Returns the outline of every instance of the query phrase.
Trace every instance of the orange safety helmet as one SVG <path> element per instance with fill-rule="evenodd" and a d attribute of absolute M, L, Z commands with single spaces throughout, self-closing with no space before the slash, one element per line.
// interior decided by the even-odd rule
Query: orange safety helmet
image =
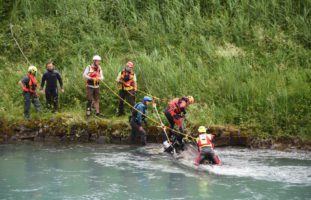
<path fill-rule="evenodd" d="M 128 61 L 126 65 L 126 66 L 130 68 L 134 68 L 134 63 L 132 61 Z"/>

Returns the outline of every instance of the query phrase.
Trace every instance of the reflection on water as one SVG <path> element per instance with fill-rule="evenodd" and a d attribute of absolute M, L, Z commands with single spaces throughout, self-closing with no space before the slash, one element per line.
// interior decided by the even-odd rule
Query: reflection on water
<path fill-rule="evenodd" d="M 157 145 L 150 145 L 146 147 L 136 147 L 108 145 L 85 145 L 51 146 L 40 144 L 30 145 L 0 145 L 0 199 L 311 199 L 311 157 L 309 152 L 284 152 L 264 150 L 254 150 L 229 148 L 217 149 L 224 165 L 219 167 L 203 166 L 198 169 L 192 164 L 195 155 L 193 151 L 186 152 L 183 159 L 177 160 L 161 152 L 161 147 Z"/>

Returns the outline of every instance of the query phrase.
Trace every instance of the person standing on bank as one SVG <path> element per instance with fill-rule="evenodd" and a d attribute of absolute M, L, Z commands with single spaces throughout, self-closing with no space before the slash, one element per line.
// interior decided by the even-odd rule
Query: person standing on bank
<path fill-rule="evenodd" d="M 99 55 L 95 55 L 94 57 L 93 55 L 93 62 L 91 65 L 87 66 L 84 72 L 83 77 L 86 81 L 87 89 L 86 87 L 87 97 L 87 107 L 86 114 L 88 118 L 91 114 L 91 110 L 92 104 L 93 103 L 96 112 L 96 116 L 100 117 L 104 117 L 103 116 L 100 112 L 99 105 L 100 96 L 100 92 L 99 87 L 100 81 L 104 80 L 102 70 L 100 65 L 101 61 L 101 57 Z"/>
<path fill-rule="evenodd" d="M 128 61 L 125 68 L 118 74 L 116 81 L 120 90 L 119 93 L 120 98 L 118 111 L 117 116 L 120 116 L 125 115 L 124 110 L 124 102 L 127 98 L 127 100 L 133 107 L 135 104 L 135 97 L 137 90 L 137 80 L 136 75 L 134 72 L 134 64 L 132 61 Z"/>
<path fill-rule="evenodd" d="M 148 96 L 145 96 L 141 102 L 137 103 L 132 111 L 132 114 L 130 120 L 130 124 L 132 129 L 131 134 L 130 140 L 131 144 L 135 144 L 136 136 L 138 132 L 141 136 L 141 143 L 142 145 L 146 145 L 146 132 L 142 126 L 143 122 L 144 123 L 146 124 L 146 120 L 147 110 L 148 105 L 152 102 L 152 98 Z"/>
<path fill-rule="evenodd" d="M 46 72 L 43 74 L 41 84 L 41 93 L 44 94 L 45 92 L 46 99 L 46 103 L 48 108 L 51 108 L 52 103 L 53 105 L 53 112 L 56 112 L 58 109 L 58 93 L 57 80 L 59 83 L 62 94 L 64 91 L 62 78 L 58 71 L 57 72 L 54 68 L 54 65 L 52 61 L 50 61 L 46 63 Z M 44 89 L 45 83 L 46 81 L 46 86 L 44 91 Z"/>
<path fill-rule="evenodd" d="M 23 90 L 24 102 L 24 117 L 27 119 L 31 118 L 30 117 L 30 110 L 31 102 L 32 102 L 37 112 L 40 112 L 41 108 L 39 97 L 38 93 L 36 91 L 38 83 L 37 82 L 36 78 L 37 68 L 34 66 L 30 66 L 28 69 L 28 74 L 21 80 L 19 82 Z"/>

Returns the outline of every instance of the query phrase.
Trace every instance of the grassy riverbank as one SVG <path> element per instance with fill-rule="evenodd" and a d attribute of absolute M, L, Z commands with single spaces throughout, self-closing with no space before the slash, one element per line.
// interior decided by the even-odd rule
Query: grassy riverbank
<path fill-rule="evenodd" d="M 201 1 L 197 0 L 187 1 L 117 1 L 111 0 L 103 1 L 69 0 L 65 1 L 23 0 L 3 1 L 0 10 L 0 49 L 1 53 L 0 58 L 0 115 L 11 121 L 22 120 L 23 100 L 17 82 L 26 72 L 27 64 L 11 36 L 9 23 L 12 23 L 14 34 L 30 62 L 39 67 L 39 77 L 44 71 L 44 63 L 49 59 L 54 59 L 57 69 L 63 74 L 65 85 L 65 93 L 60 96 L 61 109 L 64 115 L 68 114 L 83 119 L 85 102 L 85 83 L 81 76 L 85 66 L 90 63 L 91 56 L 97 53 L 102 55 L 105 80 L 112 88 L 117 73 L 129 58 L 136 62 L 140 88 L 162 98 L 168 98 L 192 94 L 198 102 L 188 111 L 188 120 L 194 124 L 203 124 L 210 125 L 217 124 L 226 125 L 231 124 L 238 127 L 251 129 L 253 134 L 265 137 L 271 135 L 275 137 L 290 135 L 296 135 L 305 139 L 310 139 L 311 121 L 311 42 L 310 1 L 296 1 L 292 0 L 278 1 L 223 1 L 217 0 Z M 114 115 L 118 99 L 104 87 L 102 87 L 101 104 L 102 112 L 109 117 Z M 45 113 L 34 118 L 49 118 L 50 114 Z M 164 108 L 166 104 L 160 103 L 160 109 Z"/>

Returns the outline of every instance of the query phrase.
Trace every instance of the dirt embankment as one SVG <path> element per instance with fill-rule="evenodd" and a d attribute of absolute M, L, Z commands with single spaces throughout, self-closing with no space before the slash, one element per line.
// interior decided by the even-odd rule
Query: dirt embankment
<path fill-rule="evenodd" d="M 82 122 L 77 122 L 71 121 L 66 118 L 59 117 L 46 120 L 35 120 L 10 123 L 5 120 L 0 120 L 0 143 L 15 143 L 27 141 L 55 143 L 85 143 L 90 142 L 104 144 L 129 144 L 130 125 L 125 121 L 97 120 L 93 120 Z M 222 132 L 221 136 L 215 139 L 215 146 L 236 146 L 252 148 L 259 148 L 284 149 L 293 148 L 311 150 L 311 142 L 306 142 L 299 139 L 295 139 L 286 137 L 275 139 L 262 139 L 252 136 L 249 130 L 242 130 L 231 126 L 227 127 L 223 126 L 210 126 L 211 132 L 216 134 Z M 146 128 L 148 134 L 147 137 L 148 142 L 153 143 L 161 143 L 163 140 L 160 127 L 154 126 L 150 126 Z M 197 128 L 195 126 L 188 128 L 193 131 Z M 137 143 L 139 143 L 139 136 L 137 139 Z"/>

